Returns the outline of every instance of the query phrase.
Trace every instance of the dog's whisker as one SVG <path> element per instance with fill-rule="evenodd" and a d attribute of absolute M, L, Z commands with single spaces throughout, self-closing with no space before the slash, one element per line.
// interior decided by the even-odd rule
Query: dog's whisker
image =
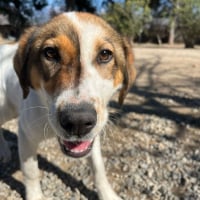
<path fill-rule="evenodd" d="M 48 110 L 50 109 L 46 106 L 32 106 L 34 107 L 29 107 L 22 110 L 21 111 L 22 113 L 29 110 L 36 109 L 44 109 Z"/>
<path fill-rule="evenodd" d="M 102 143 L 106 142 L 105 141 L 106 136 L 107 132 L 106 129 L 107 123 L 106 126 L 105 125 L 102 129 Z"/>
<path fill-rule="evenodd" d="M 113 123 L 116 122 L 114 123 L 118 122 L 119 119 L 115 117 L 110 117 L 109 121 L 110 119 L 110 123 Z"/>
<path fill-rule="evenodd" d="M 34 120 L 30 123 L 29 124 L 30 128 L 31 127 L 37 123 L 42 123 L 43 121 L 41 120 L 47 116 L 49 115 L 47 114 L 45 114 L 40 117 Z"/>
<path fill-rule="evenodd" d="M 121 114 L 121 113 L 116 111 L 115 113 L 111 113 L 109 116 L 109 120 L 112 120 L 114 122 L 118 122 L 119 118 Z"/>
<path fill-rule="evenodd" d="M 49 138 L 48 137 L 47 134 L 48 136 L 49 125 L 47 121 L 44 126 L 44 138 L 45 140 Z"/>
<path fill-rule="evenodd" d="M 105 129 L 105 133 L 107 134 L 110 133 L 108 134 L 113 134 L 113 129 L 115 125 L 113 122 L 114 121 L 109 120 L 108 121 L 104 129 Z"/>
<path fill-rule="evenodd" d="M 55 136 L 60 137 L 62 136 L 57 133 L 58 128 L 56 124 L 55 126 L 54 124 L 55 128 L 54 130 Z M 52 118 L 53 115 L 48 115 L 48 120 L 50 123 L 53 119 Z"/>
<path fill-rule="evenodd" d="M 115 124 L 114 123 L 112 119 L 109 119 L 107 123 L 107 126 L 111 126 Z"/>

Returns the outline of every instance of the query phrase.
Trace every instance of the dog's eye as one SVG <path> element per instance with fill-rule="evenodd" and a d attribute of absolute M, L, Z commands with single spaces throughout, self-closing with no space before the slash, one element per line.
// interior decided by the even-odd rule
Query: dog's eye
<path fill-rule="evenodd" d="M 59 60 L 59 56 L 58 51 L 56 48 L 52 47 L 47 47 L 45 48 L 44 49 L 44 54 L 45 58 L 51 61 L 58 61 Z"/>
<path fill-rule="evenodd" d="M 98 55 L 97 59 L 98 63 L 102 64 L 106 64 L 107 63 L 113 58 L 113 54 L 112 51 L 108 50 L 109 49 L 104 49 L 103 51 L 102 49 Z"/>

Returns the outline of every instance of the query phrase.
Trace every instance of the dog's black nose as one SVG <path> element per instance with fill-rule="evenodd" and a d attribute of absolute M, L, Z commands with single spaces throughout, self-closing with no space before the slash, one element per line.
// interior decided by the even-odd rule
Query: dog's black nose
<path fill-rule="evenodd" d="M 81 137 L 89 133 L 96 124 L 97 120 L 97 115 L 96 111 L 92 105 L 87 103 L 82 103 L 80 104 L 70 104 L 66 106 L 65 107 L 62 111 L 59 112 L 59 119 L 61 127 L 65 130 L 66 130 L 67 133 L 75 135 L 79 137 Z"/>

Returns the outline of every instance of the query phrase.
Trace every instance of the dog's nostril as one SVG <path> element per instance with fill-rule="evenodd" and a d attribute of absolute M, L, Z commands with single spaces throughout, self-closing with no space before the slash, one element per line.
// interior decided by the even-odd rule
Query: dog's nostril
<path fill-rule="evenodd" d="M 84 123 L 82 126 L 83 131 L 82 129 L 83 133 L 84 131 L 87 132 L 89 132 L 95 125 L 96 121 L 92 120 L 92 121 Z"/>
<path fill-rule="evenodd" d="M 86 122 L 85 125 L 86 127 L 90 127 L 94 125 L 94 123 L 92 122 Z"/>
<path fill-rule="evenodd" d="M 66 125 L 66 123 L 62 125 L 64 128 L 65 129 L 69 130 L 69 131 L 73 129 L 74 125 L 73 123 L 68 122 Z"/>

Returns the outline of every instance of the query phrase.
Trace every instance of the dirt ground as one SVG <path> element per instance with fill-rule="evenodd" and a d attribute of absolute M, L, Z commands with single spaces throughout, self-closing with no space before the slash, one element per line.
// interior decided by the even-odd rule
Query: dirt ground
<path fill-rule="evenodd" d="M 134 48 L 135 56 L 135 65 L 137 69 L 137 76 L 136 81 L 128 96 L 122 109 L 120 109 L 115 99 L 111 102 L 110 108 L 112 112 L 107 132 L 102 139 L 102 147 L 108 176 L 114 188 L 124 200 L 136 200 L 147 199 L 158 200 L 162 199 L 187 200 L 195 200 L 200 199 L 200 87 L 200 49 L 184 49 L 179 46 L 171 48 L 169 47 L 162 48 L 154 46 L 137 46 Z M 81 165 L 76 163 L 80 162 L 72 160 L 70 165 L 60 152 L 55 150 L 55 143 L 47 143 L 39 149 L 40 159 L 40 163 L 47 167 L 50 173 L 64 176 L 61 171 L 70 173 L 69 177 L 74 176 L 76 180 L 83 180 L 80 175 L 82 174 L 88 180 L 82 182 L 89 187 L 89 190 L 95 190 L 91 180 L 92 175 L 88 171 L 87 165 L 83 160 Z M 11 195 L 10 199 L 18 199 L 24 196 L 24 189 L 21 183 L 21 175 L 18 164 L 11 163 L 8 165 L 0 166 L 0 171 L 5 173 L 0 174 L 0 181 L 3 185 L 0 189 L 0 196 L 2 198 Z M 65 196 L 56 199 L 72 199 L 71 193 L 82 193 L 84 197 L 74 199 L 83 199 L 96 200 L 95 197 L 91 197 L 79 182 L 74 182 L 71 185 L 60 178 L 64 184 L 71 189 L 61 195 Z M 4 126 L 5 130 L 10 130 L 8 140 L 15 143 L 13 150 L 16 154 L 16 138 L 11 133 L 16 132 L 16 122 L 13 121 Z M 46 180 L 51 180 L 50 175 L 45 175 L 46 179 L 43 179 L 43 191 L 48 190 L 48 184 L 51 183 Z M 75 168 L 82 166 L 84 173 L 77 174 Z M 55 197 L 56 189 L 51 186 L 49 190 L 54 191 Z M 18 193 L 12 198 L 13 192 Z M 45 172 L 45 167 L 40 168 Z M 73 164 L 78 167 L 72 167 Z"/>
<path fill-rule="evenodd" d="M 167 48 L 135 48 L 136 67 L 138 72 L 135 86 L 133 89 L 133 95 L 137 95 L 135 99 L 134 104 L 138 104 L 145 109 L 145 106 L 151 106 L 151 108 L 146 108 L 152 111 L 152 114 L 156 114 L 161 117 L 169 118 L 175 120 L 178 118 L 184 122 L 187 123 L 188 120 L 194 120 L 200 127 L 200 123 L 198 120 L 199 115 L 200 97 L 200 49 Z"/>

